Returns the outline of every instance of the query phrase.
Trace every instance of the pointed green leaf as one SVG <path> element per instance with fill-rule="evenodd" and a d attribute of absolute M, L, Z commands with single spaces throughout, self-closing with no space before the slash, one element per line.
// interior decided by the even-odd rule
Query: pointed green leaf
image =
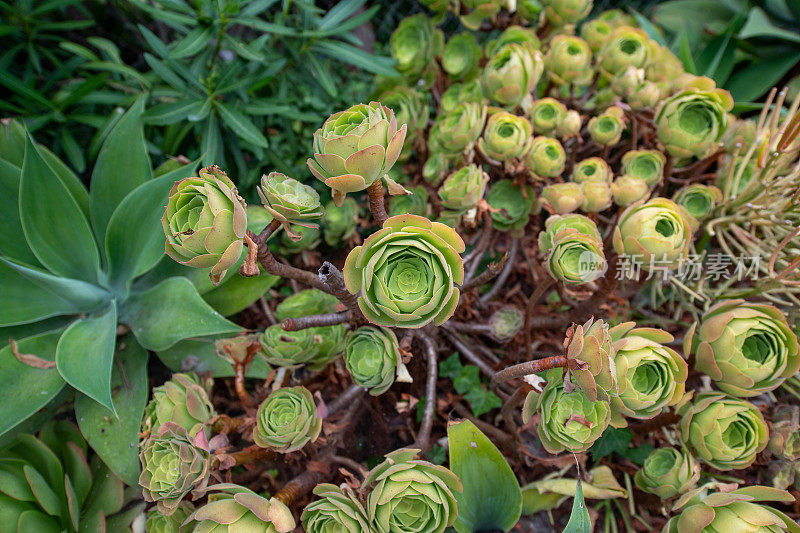
<path fill-rule="evenodd" d="M 497 529 L 508 531 L 518 522 L 522 507 L 522 495 L 517 479 L 504 457 L 490 440 L 469 420 L 449 425 L 448 434 L 450 468 L 460 479 L 464 489 L 462 493 L 455 493 L 459 511 L 454 527 L 460 533 L 469 533 Z"/>
<path fill-rule="evenodd" d="M 191 56 L 199 52 L 204 49 L 215 35 L 215 29 L 212 25 L 205 28 L 199 27 L 192 30 L 181 40 L 178 42 L 170 52 L 170 57 L 174 59 L 179 59 Z"/>
<path fill-rule="evenodd" d="M 117 365 L 114 369 L 112 379 L 113 393 L 112 397 L 119 419 L 115 417 L 112 412 L 85 396 L 77 397 L 75 403 L 76 418 L 82 433 L 90 445 L 116 475 L 129 485 L 137 485 L 140 468 L 138 453 L 139 433 L 149 390 L 147 375 L 148 353 L 131 336 L 118 343 L 116 355 L 124 373 L 124 379 Z"/>
<path fill-rule="evenodd" d="M 153 351 L 165 350 L 179 341 L 187 338 L 226 333 L 234 333 L 241 331 L 240 327 L 227 320 L 205 303 L 189 280 L 177 277 L 168 279 L 146 291 L 132 294 L 125 304 L 121 318 L 122 322 L 128 324 L 142 346 Z"/>
<path fill-rule="evenodd" d="M 52 272 L 70 278 L 81 279 L 92 282 L 97 280 L 99 265 L 99 254 L 89 224 L 79 206 L 66 187 L 43 158 L 29 136 L 26 145 L 19 195 L 20 218 L 27 242 L 39 261 Z"/>
<path fill-rule="evenodd" d="M 205 301 L 223 316 L 230 316 L 241 311 L 250 305 L 263 295 L 282 278 L 263 272 L 259 276 L 246 277 L 238 275 L 231 277 L 215 288 L 203 295 Z"/>
<path fill-rule="evenodd" d="M 579 478 L 576 488 L 576 492 L 571 513 L 570 518 L 565 528 L 562 533 L 592 533 L 590 516 L 584 500 L 580 479 Z"/>
<path fill-rule="evenodd" d="M 164 246 L 165 238 L 160 220 L 163 215 L 168 194 L 175 181 L 191 175 L 196 165 L 190 164 L 170 172 L 159 178 L 148 181 L 128 194 L 114 212 L 109 221 L 105 244 L 109 265 L 109 280 L 113 287 L 127 287 L 132 279 L 151 269 L 164 254 Z"/>
<path fill-rule="evenodd" d="M 0 326 L 6 326 L 27 323 L 58 315 L 92 311 L 108 300 L 110 294 L 100 287 L 78 280 L 55 276 L 49 273 L 20 265 L 0 257 L 0 285 L 3 289 L 0 293 Z"/>
<path fill-rule="evenodd" d="M 89 206 L 90 202 L 89 193 L 78 176 L 60 159 L 51 151 L 46 147 L 38 143 L 37 145 L 40 155 L 69 191 L 81 209 L 85 216 L 89 217 Z"/>
<path fill-rule="evenodd" d="M 168 125 L 185 120 L 189 116 L 200 112 L 207 100 L 191 98 L 178 101 L 159 104 L 148 109 L 143 115 L 143 119 L 147 124 L 162 125 Z"/>
<path fill-rule="evenodd" d="M 117 317 L 116 303 L 112 301 L 111 305 L 102 313 L 75 321 L 68 327 L 59 340 L 56 352 L 56 361 L 58 370 L 64 379 L 76 389 L 113 411 L 110 385 L 116 335 Z"/>
<path fill-rule="evenodd" d="M 28 245 L 23 231 L 19 215 L 19 207 L 18 200 L 21 169 L 0 158 L 0 225 L 3 229 L 0 233 L 0 254 L 5 256 L 28 264 L 39 265 L 38 261 Z"/>
<path fill-rule="evenodd" d="M 252 122 L 244 115 L 232 108 L 219 103 L 217 108 L 222 119 L 231 130 L 238 136 L 244 140 L 256 146 L 267 148 L 269 143 L 266 138 Z"/>
<path fill-rule="evenodd" d="M 5 381 L 0 389 L 0 435 L 5 433 L 46 405 L 61 391 L 65 383 L 55 368 L 47 369 L 34 368 L 18 361 L 12 353 L 10 346 L 4 338 L 5 345 L 0 350 L 0 373 Z M 61 332 L 56 331 L 16 340 L 19 354 L 30 354 L 49 361 L 54 360 L 58 340 Z"/>
<path fill-rule="evenodd" d="M 135 188 L 151 179 L 152 175 L 151 163 L 146 148 L 141 117 L 145 99 L 141 96 L 116 124 L 105 141 L 98 156 L 92 176 L 90 192 L 91 198 L 91 221 L 100 242 L 104 242 L 108 222 L 120 202 Z"/>

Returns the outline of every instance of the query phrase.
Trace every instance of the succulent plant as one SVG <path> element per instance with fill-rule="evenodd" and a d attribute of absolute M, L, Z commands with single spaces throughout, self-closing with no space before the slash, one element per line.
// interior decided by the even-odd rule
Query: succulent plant
<path fill-rule="evenodd" d="M 468 32 L 464 32 L 451 37 L 445 44 L 441 59 L 442 67 L 452 80 L 465 80 L 474 78 L 477 74 L 479 69 L 479 63 L 483 56 L 483 52 L 480 46 L 475 42 L 475 38 L 473 34 Z"/>
<path fill-rule="evenodd" d="M 307 505 L 302 514 L 301 520 L 306 533 L 354 532 L 370 533 L 372 529 L 366 510 L 351 488 L 345 484 L 340 487 L 330 484 L 325 483 L 317 485 L 312 492 L 321 498 Z"/>
<path fill-rule="evenodd" d="M 526 185 L 523 188 L 506 179 L 494 183 L 487 194 L 486 199 L 491 208 L 497 210 L 490 212 L 494 227 L 502 231 L 520 231 L 527 225 L 534 203 L 533 189 Z"/>
<path fill-rule="evenodd" d="M 738 489 L 709 493 L 708 487 L 704 486 L 684 494 L 676 503 L 674 509 L 682 509 L 680 514 L 670 519 L 664 529 L 664 533 L 699 533 L 709 531 L 745 531 L 779 533 L 783 532 L 796 533 L 800 532 L 800 527 L 790 518 L 780 511 L 759 502 L 774 501 L 785 503 L 795 502 L 795 498 L 788 492 L 764 486 L 749 486 Z"/>
<path fill-rule="evenodd" d="M 622 174 L 637 177 L 645 181 L 648 186 L 654 186 L 662 180 L 664 167 L 666 163 L 666 158 L 664 154 L 657 150 L 633 150 L 625 153 L 622 158 L 621 162 L 622 166 Z"/>
<path fill-rule="evenodd" d="M 476 78 L 462 83 L 452 83 L 442 95 L 439 108 L 441 112 L 448 112 L 455 108 L 459 103 L 475 103 L 483 105 L 486 101 L 480 79 Z"/>
<path fill-rule="evenodd" d="M 409 449 L 401 449 L 386 455 L 386 460 L 371 471 L 364 481 L 364 486 L 373 486 L 367 500 L 367 511 L 369 519 L 378 533 L 385 533 L 416 530 L 432 533 L 443 533 L 445 528 L 452 525 L 457 515 L 457 505 L 454 493 L 462 491 L 461 482 L 453 473 L 445 468 L 415 458 L 419 450 Z"/>
<path fill-rule="evenodd" d="M 152 390 L 152 398 L 146 407 L 144 416 L 143 429 L 145 433 L 157 432 L 158 428 L 169 421 L 184 428 L 188 433 L 190 437 L 194 437 L 198 431 L 205 429 L 208 422 L 216 413 L 212 404 L 209 399 L 208 392 L 194 372 L 173 374 L 170 380 Z"/>
<path fill-rule="evenodd" d="M 243 238 L 246 230 L 247 218 L 245 202 L 239 195 L 233 183 L 222 170 L 215 166 L 210 166 L 200 170 L 198 177 L 186 178 L 175 183 L 170 191 L 167 207 L 161 220 L 166 238 L 165 252 L 177 262 L 195 268 L 211 268 L 210 276 L 213 283 L 217 284 L 225 274 L 240 258 L 243 248 Z"/>
<path fill-rule="evenodd" d="M 318 193 L 311 187 L 277 172 L 272 172 L 268 175 L 262 176 L 261 182 L 257 190 L 262 203 L 274 218 L 285 225 L 294 224 L 316 227 L 316 223 L 310 225 L 308 221 L 320 218 L 324 213 Z"/>
<path fill-rule="evenodd" d="M 579 184 L 570 182 L 565 183 L 558 183 L 545 186 L 542 190 L 540 200 L 542 207 L 550 213 L 562 215 L 575 211 L 584 203 L 585 197 Z"/>
<path fill-rule="evenodd" d="M 392 197 L 388 212 L 391 217 L 404 214 L 410 214 L 420 216 L 426 216 L 428 209 L 428 193 L 426 187 L 419 185 L 410 189 L 411 194 L 407 195 L 400 195 Z"/>
<path fill-rule="evenodd" d="M 358 306 L 370 322 L 388 327 L 419 328 L 431 322 L 441 326 L 453 313 L 458 303 L 460 292 L 455 285 L 463 282 L 463 264 L 460 254 L 466 249 L 463 240 L 451 227 L 414 215 L 400 215 L 387 219 L 382 228 L 367 238 L 362 246 L 355 247 L 348 255 L 343 271 L 347 289 L 353 294 L 362 293 L 358 298 Z"/>
<path fill-rule="evenodd" d="M 747 401 L 714 391 L 698 393 L 692 403 L 688 403 L 681 408 L 679 413 L 682 417 L 679 425 L 683 444 L 688 447 L 696 458 L 712 467 L 722 471 L 747 468 L 754 462 L 757 454 L 764 450 L 768 441 L 769 432 L 767 424 L 757 407 Z"/>
<path fill-rule="evenodd" d="M 519 0 L 517 3 L 517 13 L 526 21 L 534 25 L 540 20 L 544 7 L 540 0 Z"/>
<path fill-rule="evenodd" d="M 599 52 L 614 29 L 608 21 L 598 17 L 583 23 L 580 28 L 580 35 L 590 47 L 591 51 L 595 53 Z"/>
<path fill-rule="evenodd" d="M 302 253 L 302 252 L 312 250 L 318 246 L 322 239 L 322 233 L 319 228 L 315 227 L 299 226 L 293 225 L 290 230 L 282 234 L 277 248 L 282 255 L 289 256 Z"/>
<path fill-rule="evenodd" d="M 611 337 L 618 346 L 615 361 L 619 385 L 619 396 L 611 398 L 612 412 L 611 424 L 617 427 L 624 427 L 628 424 L 624 417 L 639 419 L 650 419 L 661 413 L 665 407 L 677 405 L 682 399 L 685 393 L 685 383 L 688 376 L 688 367 L 683 357 L 666 345 L 674 340 L 672 335 L 662 330 L 650 328 L 636 328 L 633 322 L 618 324 L 610 330 Z"/>
<path fill-rule="evenodd" d="M 549 216 L 545 222 L 545 229 L 538 235 L 538 242 L 540 250 L 543 254 L 549 253 L 552 249 L 554 245 L 556 236 L 565 233 L 579 233 L 584 234 L 598 241 L 602 242 L 602 238 L 596 223 L 584 215 L 575 214 Z"/>
<path fill-rule="evenodd" d="M 596 320 L 592 318 L 582 325 L 573 323 L 567 331 L 565 342 L 567 359 L 577 362 L 577 366 L 569 368 L 568 373 L 572 380 L 584 393 L 590 401 L 608 401 L 619 394 L 618 378 L 615 361 L 615 356 L 617 347 L 612 340 L 608 324 L 602 320 Z"/>
<path fill-rule="evenodd" d="M 568 110 L 562 103 L 554 98 L 548 97 L 535 100 L 530 109 L 529 114 L 533 130 L 538 135 L 554 136 L 561 122 L 567 117 Z"/>
<path fill-rule="evenodd" d="M 691 219 L 684 209 L 670 200 L 662 198 L 653 198 L 645 202 L 638 202 L 631 205 L 622 212 L 613 235 L 613 245 L 616 252 L 628 256 L 643 269 L 649 271 L 677 268 L 688 255 L 692 232 Z"/>
<path fill-rule="evenodd" d="M 341 206 L 337 207 L 332 201 L 327 204 L 325 208 L 325 212 L 321 220 L 324 240 L 330 246 L 340 246 L 345 241 L 355 235 L 358 227 L 359 215 L 359 205 L 353 198 L 346 198 L 343 202 Z"/>
<path fill-rule="evenodd" d="M 534 89 L 542 74 L 544 68 L 542 55 L 538 50 L 534 50 L 529 43 L 518 44 L 511 42 L 498 49 L 485 65 L 482 78 L 485 96 L 490 100 L 507 107 L 515 107 Z"/>
<path fill-rule="evenodd" d="M 650 193 L 650 189 L 646 182 L 642 179 L 633 175 L 625 174 L 615 179 L 611 185 L 611 190 L 615 205 L 626 207 L 634 203 L 646 200 Z"/>
<path fill-rule="evenodd" d="M 557 27 L 579 23 L 583 19 L 591 12 L 593 5 L 593 0 L 542 0 L 545 10 L 545 15 L 547 19 L 552 25 Z"/>
<path fill-rule="evenodd" d="M 450 111 L 439 115 L 431 130 L 429 141 L 433 149 L 449 154 L 460 154 L 466 150 L 470 150 L 482 133 L 486 119 L 486 109 L 483 105 L 472 102 L 464 102 L 458 104 Z"/>
<path fill-rule="evenodd" d="M 181 527 L 185 522 L 187 527 L 191 527 L 195 524 L 190 520 L 187 522 L 188 517 L 194 512 L 195 508 L 190 502 L 182 501 L 171 515 L 164 515 L 157 507 L 152 507 L 147 513 L 145 527 L 146 533 L 179 533 Z"/>
<path fill-rule="evenodd" d="M 156 502 L 160 511 L 166 515 L 172 514 L 177 508 L 183 498 L 194 490 L 201 490 L 208 484 L 211 458 L 207 441 L 204 432 L 199 431 L 192 439 L 184 428 L 168 421 L 161 426 L 157 431 L 141 443 L 140 460 L 142 467 L 139 483 L 143 490 L 144 499 L 149 502 Z"/>
<path fill-rule="evenodd" d="M 645 68 L 653 53 L 653 45 L 645 32 L 641 29 L 628 26 L 622 26 L 613 30 L 611 34 L 605 40 L 598 54 L 598 65 L 602 72 L 610 78 L 619 73 L 624 71 L 630 66 L 637 68 Z"/>
<path fill-rule="evenodd" d="M 695 323 L 687 333 L 684 343 L 684 351 L 696 353 L 695 369 L 710 376 L 721 390 L 737 397 L 752 397 L 776 389 L 789 377 L 797 373 L 800 368 L 800 356 L 797 337 L 790 327 L 783 313 L 772 305 L 735 300 L 720 302 L 703 315 L 699 325 Z"/>
<path fill-rule="evenodd" d="M 698 221 L 702 221 L 710 215 L 714 209 L 723 199 L 722 192 L 717 187 L 703 184 L 695 183 L 684 187 L 677 191 L 673 197 L 674 201 L 685 209 L 692 217 Z"/>
<path fill-rule="evenodd" d="M 670 154 L 678 160 L 678 165 L 695 158 L 704 158 L 717 148 L 727 126 L 727 113 L 733 107 L 733 101 L 729 93 L 721 89 L 703 89 L 687 88 L 662 101 L 656 110 L 655 119 L 657 136 Z"/>
<path fill-rule="evenodd" d="M 593 222 L 580 215 L 569 215 L 563 216 L 555 215 L 547 218 L 545 230 L 539 234 L 540 249 L 546 256 L 545 267 L 552 278 L 570 285 L 578 285 L 596 280 L 605 274 L 607 265 L 599 232 Z"/>
<path fill-rule="evenodd" d="M 77 427 L 68 421 L 47 421 L 36 436 L 22 432 L 0 452 L 0 476 L 2 480 L 2 494 L 0 498 L 0 513 L 3 530 L 19 532 L 55 532 L 102 531 L 107 519 L 122 509 L 124 483 L 95 455 L 88 460 L 89 447 Z"/>
<path fill-rule="evenodd" d="M 604 210 L 611 206 L 612 202 L 612 191 L 609 183 L 603 182 L 586 181 L 580 184 L 580 188 L 583 195 L 584 199 L 579 208 L 587 213 L 596 213 Z"/>
<path fill-rule="evenodd" d="M 587 128 L 590 136 L 594 142 L 604 146 L 612 146 L 618 143 L 625 128 L 625 118 L 624 111 L 619 106 L 611 106 L 601 113 L 591 118 L 588 123 Z"/>
<path fill-rule="evenodd" d="M 389 44 L 391 56 L 396 62 L 395 69 L 410 81 L 414 82 L 424 75 L 443 45 L 443 34 L 435 28 L 432 20 L 423 13 L 404 18 L 391 35 Z"/>
<path fill-rule="evenodd" d="M 663 499 L 671 498 L 685 493 L 695 487 L 700 477 L 700 465 L 694 457 L 685 450 L 668 447 L 654 449 L 646 458 L 640 470 L 637 471 L 634 480 L 638 488 L 644 491 L 658 496 Z"/>
<path fill-rule="evenodd" d="M 539 50 L 541 43 L 535 31 L 530 28 L 517 25 L 512 25 L 503 30 L 498 37 L 490 41 L 486 45 L 486 54 L 489 58 L 506 45 L 510 43 L 523 45 L 528 44 L 532 50 Z"/>
<path fill-rule="evenodd" d="M 411 156 L 413 144 L 424 134 L 429 118 L 429 109 L 424 96 L 414 88 L 398 85 L 379 93 L 376 100 L 394 111 L 397 123 L 407 125 L 407 132 L 398 161 L 405 161 Z"/>
<path fill-rule="evenodd" d="M 500 111 L 489 116 L 483 136 L 478 141 L 478 147 L 481 153 L 489 160 L 495 162 L 503 162 L 516 158 L 522 158 L 530 148 L 532 140 L 531 136 L 532 130 L 530 122 L 525 118 L 504 111 Z"/>
<path fill-rule="evenodd" d="M 499 309 L 493 313 L 489 320 L 492 335 L 498 342 L 506 342 L 510 340 L 522 329 L 524 321 L 524 314 L 516 307 L 510 306 L 506 306 Z"/>
<path fill-rule="evenodd" d="M 538 178 L 546 178 L 559 176 L 563 172 L 566 161 L 566 154 L 562 145 L 557 139 L 544 136 L 538 136 L 533 138 L 530 148 L 525 158 L 525 163 L 529 170 Z"/>
<path fill-rule="evenodd" d="M 447 177 L 438 191 L 442 206 L 457 213 L 463 212 L 476 206 L 483 197 L 489 177 L 483 169 L 474 164 L 470 164 L 454 172 Z"/>
<path fill-rule="evenodd" d="M 367 104 L 358 104 L 330 116 L 314 134 L 313 145 L 313 157 L 306 161 L 313 175 L 332 189 L 333 199 L 336 206 L 341 205 L 346 193 L 364 190 L 378 180 L 383 179 L 397 160 L 403 147 L 407 128 L 406 124 L 398 126 L 393 110 L 376 102 Z"/>
<path fill-rule="evenodd" d="M 772 430 L 768 444 L 768 448 L 771 453 L 779 458 L 791 461 L 795 461 L 800 460 L 800 407 L 793 405 L 784 405 L 777 408 L 774 413 L 772 419 Z"/>
<path fill-rule="evenodd" d="M 575 110 L 568 110 L 566 114 L 562 119 L 556 128 L 555 132 L 557 136 L 564 138 L 569 137 L 575 137 L 579 135 L 582 124 L 582 119 L 580 114 Z"/>
<path fill-rule="evenodd" d="M 501 0 L 461 0 L 461 4 L 467 12 L 459 17 L 462 24 L 467 28 L 474 31 L 480 28 L 482 22 L 486 19 L 494 20 L 495 15 L 499 12 L 502 4 Z"/>
<path fill-rule="evenodd" d="M 323 339 L 310 328 L 303 329 L 296 331 L 284 331 L 280 324 L 275 324 L 265 329 L 260 338 L 261 348 L 260 356 L 270 364 L 282 367 L 292 367 L 307 363 L 316 357 L 319 352 L 319 346 Z"/>
<path fill-rule="evenodd" d="M 304 386 L 284 387 L 273 392 L 259 405 L 256 415 L 256 425 L 253 431 L 253 439 L 258 446 L 282 453 L 290 453 L 301 449 L 307 444 L 316 440 L 320 433 L 322 426 L 322 419 L 317 415 L 316 406 L 312 395 Z"/>
<path fill-rule="evenodd" d="M 287 506 L 275 498 L 265 498 L 244 487 L 230 483 L 223 483 L 208 487 L 205 492 L 209 493 L 208 502 L 194 511 L 187 520 L 196 522 L 193 531 L 197 533 L 237 533 L 241 532 L 256 533 L 288 533 L 295 530 L 296 524 L 291 512 Z"/>
<path fill-rule="evenodd" d="M 522 411 L 523 422 L 527 423 L 538 412 L 541 416 L 538 426 L 538 434 L 545 449 L 550 453 L 556 454 L 566 450 L 576 453 L 587 451 L 609 425 L 611 409 L 609 403 L 601 400 L 591 401 L 580 387 L 568 392 L 564 386 L 563 369 L 558 368 L 548 371 L 547 376 L 547 384 L 541 393 L 535 390 L 528 393 Z"/>
<path fill-rule="evenodd" d="M 395 334 L 389 329 L 378 327 L 366 326 L 348 334 L 347 338 L 344 358 L 346 366 L 354 382 L 358 385 L 368 389 L 371 395 L 376 396 L 385 392 L 394 382 L 400 362 L 399 346 Z"/>
<path fill-rule="evenodd" d="M 571 177 L 571 181 L 580 184 L 588 182 L 611 183 L 613 176 L 612 170 L 608 163 L 603 158 L 597 157 L 591 157 L 580 161 L 575 164 Z"/>
<path fill-rule="evenodd" d="M 567 86 L 585 87 L 591 84 L 595 72 L 592 68 L 592 52 L 588 44 L 579 37 L 559 34 L 553 37 L 544 59 L 547 74 L 556 86 L 568 85 Z"/>

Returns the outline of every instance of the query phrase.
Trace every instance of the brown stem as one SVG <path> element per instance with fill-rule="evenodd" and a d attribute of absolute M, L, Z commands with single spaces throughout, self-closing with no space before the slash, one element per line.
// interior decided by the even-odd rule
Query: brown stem
<path fill-rule="evenodd" d="M 508 257 L 504 267 L 491 289 L 480 298 L 480 303 L 485 305 L 493 299 L 502 288 L 510 275 L 514 265 L 519 246 L 519 239 L 513 238 L 508 251 Z"/>
<path fill-rule="evenodd" d="M 263 245 L 274 232 L 277 231 L 281 224 L 277 219 L 273 219 L 258 235 L 253 238 L 254 242 L 259 246 Z"/>
<path fill-rule="evenodd" d="M 246 364 L 234 363 L 235 377 L 235 389 L 241 401 L 245 407 L 251 407 L 255 406 L 255 401 L 246 389 L 245 386 L 245 378 Z"/>
<path fill-rule="evenodd" d="M 435 414 L 436 400 L 437 368 L 438 367 L 436 346 L 429 336 L 421 333 L 419 337 L 425 345 L 425 352 L 428 368 L 426 387 L 426 402 L 424 410 L 423 419 L 413 447 L 425 451 L 428 449 Z"/>
<path fill-rule="evenodd" d="M 525 386 L 518 388 L 514 393 L 504 404 L 501 409 L 501 414 L 507 426 L 511 429 L 512 433 L 516 433 L 517 426 L 513 419 L 512 411 L 525 400 L 530 390 L 530 386 L 526 385 Z"/>
<path fill-rule="evenodd" d="M 221 414 L 216 417 L 212 424 L 212 433 L 215 434 L 223 433 L 227 434 L 235 431 L 244 424 L 244 420 L 240 418 L 233 418 L 225 414 Z"/>
<path fill-rule="evenodd" d="M 240 451 L 229 454 L 227 454 L 235 460 L 235 465 L 241 465 L 258 461 L 276 461 L 280 458 L 280 454 L 276 451 L 256 446 L 251 446 Z"/>
<path fill-rule="evenodd" d="M 489 264 L 486 269 L 481 274 L 467 282 L 461 287 L 461 291 L 464 292 L 476 287 L 478 287 L 488 282 L 499 274 L 501 273 L 509 258 L 509 253 L 507 252 L 499 261 Z"/>
<path fill-rule="evenodd" d="M 385 209 L 384 194 L 382 181 L 379 179 L 367 188 L 369 200 L 369 208 L 377 224 L 382 226 L 388 217 Z"/>
<path fill-rule="evenodd" d="M 492 384 L 499 383 L 512 379 L 526 376 L 531 374 L 535 374 L 556 368 L 565 368 L 571 365 L 566 356 L 553 356 L 546 358 L 524 362 L 504 369 L 496 373 L 492 379 Z"/>
<path fill-rule="evenodd" d="M 340 270 L 328 261 L 324 261 L 318 272 L 318 278 L 330 289 L 330 293 L 337 297 L 348 309 L 350 314 L 350 319 L 358 323 L 362 323 L 366 321 L 358 305 L 356 295 L 350 293 L 347 288 L 342 274 Z"/>
<path fill-rule="evenodd" d="M 523 329 L 524 329 L 526 348 L 526 359 L 531 359 L 531 322 L 533 310 L 540 297 L 551 287 L 554 282 L 554 280 L 548 276 L 544 282 L 540 283 L 532 293 L 527 303 Z"/>
<path fill-rule="evenodd" d="M 465 265 L 470 264 L 464 279 L 468 280 L 473 278 L 481 261 L 480 261 L 486 250 L 490 245 L 493 233 L 491 214 L 488 210 L 483 212 L 483 222 L 484 228 L 479 240 L 473 249 L 464 257 L 463 261 Z"/>
<path fill-rule="evenodd" d="M 473 351 L 469 348 L 465 342 L 461 339 L 459 335 L 451 331 L 446 324 L 442 327 L 445 334 L 451 342 L 461 354 L 473 364 L 478 367 L 481 372 L 491 378 L 495 376 L 495 371 Z"/>
<path fill-rule="evenodd" d="M 307 271 L 303 270 L 278 262 L 265 244 L 259 247 L 258 260 L 266 272 L 277 276 L 295 280 L 327 293 L 335 295 L 329 286 L 319 278 L 319 276 Z"/>
<path fill-rule="evenodd" d="M 284 331 L 296 331 L 314 327 L 320 327 L 337 325 L 347 322 L 351 315 L 350 311 L 344 311 L 331 313 L 305 316 L 301 317 L 287 318 L 281 322 L 281 326 Z"/>
<path fill-rule="evenodd" d="M 318 484 L 322 482 L 331 475 L 330 473 L 314 471 L 315 470 L 307 470 L 284 485 L 274 496 L 278 500 L 290 507 L 298 498 L 311 490 Z"/>
<path fill-rule="evenodd" d="M 334 400 L 327 405 L 328 409 L 328 416 L 332 415 L 340 410 L 344 407 L 352 404 L 358 398 L 365 393 L 365 389 L 363 387 L 354 384 L 344 391 Z"/>
<path fill-rule="evenodd" d="M 632 425 L 631 429 L 636 433 L 641 435 L 644 434 L 648 434 L 663 427 L 677 423 L 682 418 L 674 412 L 666 412 L 646 421 Z"/>

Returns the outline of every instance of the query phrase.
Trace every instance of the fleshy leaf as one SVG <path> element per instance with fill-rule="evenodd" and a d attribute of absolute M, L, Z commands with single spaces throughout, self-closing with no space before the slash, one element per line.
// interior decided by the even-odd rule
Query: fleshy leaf
<path fill-rule="evenodd" d="M 592 533 L 590 516 L 586 507 L 583 494 L 580 480 L 578 480 L 570 518 L 565 528 L 562 533 Z"/>

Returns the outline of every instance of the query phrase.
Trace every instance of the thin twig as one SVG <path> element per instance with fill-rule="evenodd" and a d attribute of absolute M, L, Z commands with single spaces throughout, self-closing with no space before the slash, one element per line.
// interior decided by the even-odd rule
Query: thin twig
<path fill-rule="evenodd" d="M 566 368 L 572 364 L 574 360 L 569 360 L 566 356 L 560 355 L 536 360 L 528 361 L 509 367 L 495 373 L 492 379 L 492 384 L 499 383 L 512 379 L 526 376 L 531 374 L 535 374 L 559 367 Z"/>
<path fill-rule="evenodd" d="M 484 361 L 468 347 L 458 334 L 450 330 L 445 323 L 443 330 L 448 338 L 460 353 L 473 364 L 478 367 L 482 373 L 491 378 L 495 376 L 495 371 Z"/>
<path fill-rule="evenodd" d="M 427 335 L 419 332 L 418 336 L 425 345 L 425 353 L 428 367 L 426 387 L 426 402 L 422 422 L 413 447 L 424 451 L 428 450 L 430 437 L 433 425 L 433 421 L 435 413 L 436 401 L 437 368 L 438 366 L 436 346 L 431 338 Z"/>
<path fill-rule="evenodd" d="M 519 239 L 513 238 L 507 253 L 508 257 L 504 267 L 491 289 L 480 298 L 480 303 L 485 305 L 493 299 L 502 288 L 510 275 L 515 263 L 516 256 L 519 248 Z"/>
<path fill-rule="evenodd" d="M 246 364 L 234 363 L 235 377 L 235 389 L 239 398 L 245 407 L 253 407 L 257 404 L 245 387 L 245 378 Z"/>
<path fill-rule="evenodd" d="M 540 297 L 551 287 L 554 282 L 554 280 L 548 276 L 543 282 L 539 283 L 529 298 L 527 303 L 523 328 L 525 337 L 526 351 L 526 359 L 531 359 L 531 322 L 533 310 Z"/>
<path fill-rule="evenodd" d="M 363 387 L 354 384 L 344 391 L 334 400 L 327 405 L 328 411 L 328 416 L 332 415 L 340 410 L 344 407 L 350 405 L 358 398 L 365 393 L 365 389 Z"/>
<path fill-rule="evenodd" d="M 499 274 L 501 273 L 509 258 L 509 254 L 508 252 L 497 261 L 489 264 L 486 269 L 479 275 L 473 278 L 467 282 L 461 287 L 461 291 L 464 292 L 480 286 L 488 282 Z"/>
<path fill-rule="evenodd" d="M 330 294 L 334 294 L 329 286 L 313 273 L 303 270 L 278 262 L 269 250 L 268 246 L 264 245 L 259 247 L 258 258 L 261 265 L 266 272 L 277 276 L 295 280 L 311 287 L 316 288 Z"/>
<path fill-rule="evenodd" d="M 350 311 L 344 311 L 331 313 L 287 318 L 281 322 L 281 326 L 284 331 L 297 331 L 313 327 L 320 327 L 338 325 L 348 321 L 351 315 Z"/>
<path fill-rule="evenodd" d="M 319 269 L 318 275 L 319 279 L 329 287 L 332 294 L 341 302 L 346 306 L 350 314 L 350 319 L 360 323 L 366 322 L 358 305 L 356 295 L 350 293 L 347 288 L 341 271 L 330 262 L 325 261 Z"/>
<path fill-rule="evenodd" d="M 382 180 L 378 179 L 370 185 L 367 189 L 369 200 L 369 207 L 374 219 L 379 226 L 382 226 L 388 217 L 385 208 L 385 203 L 383 185 Z"/>

